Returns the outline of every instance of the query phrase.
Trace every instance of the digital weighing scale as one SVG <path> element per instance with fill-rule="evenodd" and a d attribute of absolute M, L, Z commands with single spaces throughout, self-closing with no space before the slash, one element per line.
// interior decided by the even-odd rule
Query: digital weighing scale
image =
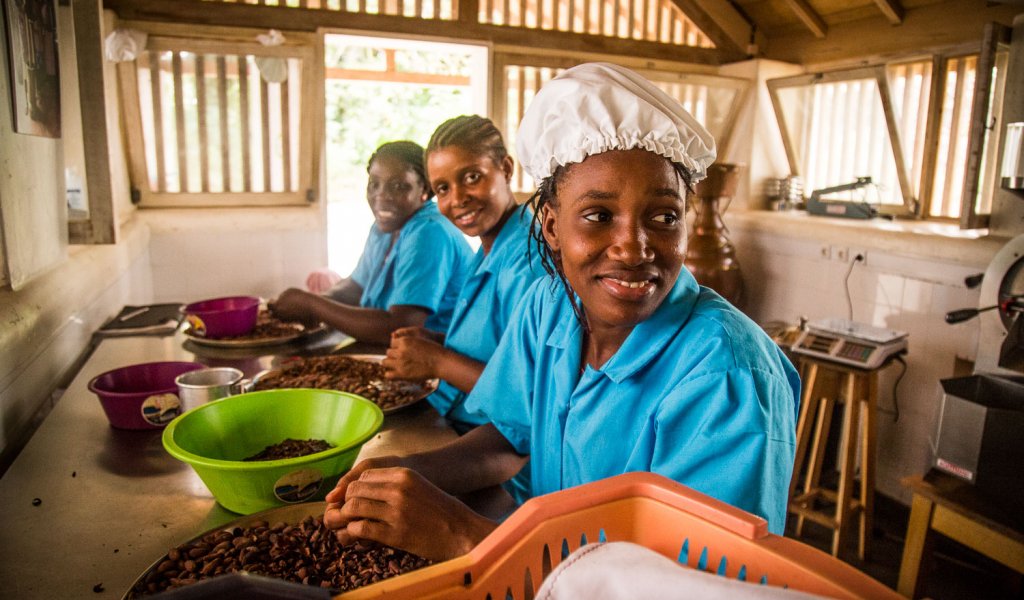
<path fill-rule="evenodd" d="M 865 369 L 874 369 L 880 366 L 892 355 L 906 351 L 908 334 L 900 331 L 876 327 L 840 318 L 829 318 L 808 323 L 791 347 L 792 352 Z"/>

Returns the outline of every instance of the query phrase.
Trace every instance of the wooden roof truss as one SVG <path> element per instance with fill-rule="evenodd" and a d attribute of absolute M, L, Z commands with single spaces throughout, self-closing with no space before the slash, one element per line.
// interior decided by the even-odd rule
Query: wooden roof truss
<path fill-rule="evenodd" d="M 104 0 L 104 7 L 115 11 L 121 19 L 295 31 L 316 31 L 322 29 L 394 33 L 407 36 L 441 37 L 562 51 L 609 54 L 712 65 L 722 64 L 746 58 L 746 43 L 752 31 L 726 3 L 704 3 L 693 0 L 256 0 L 257 4 L 215 0 Z"/>

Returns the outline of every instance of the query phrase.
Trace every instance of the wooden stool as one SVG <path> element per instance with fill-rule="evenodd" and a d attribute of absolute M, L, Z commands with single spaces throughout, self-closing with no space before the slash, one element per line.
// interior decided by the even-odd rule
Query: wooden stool
<path fill-rule="evenodd" d="M 806 519 L 833 529 L 831 554 L 837 557 L 853 515 L 859 516 L 858 558 L 864 559 L 866 542 L 872 526 L 875 479 L 876 435 L 876 412 L 878 373 L 892 362 L 891 358 L 876 369 L 866 370 L 801 355 L 800 364 L 803 375 L 803 390 L 797 428 L 797 440 L 794 469 L 789 492 L 789 511 L 797 515 L 796 535 L 800 536 Z M 821 487 L 820 479 L 833 411 L 838 401 L 844 407 L 839 452 L 839 482 L 837 491 Z M 838 398 L 822 396 L 815 401 L 814 390 L 819 371 L 834 373 L 837 377 Z M 858 444 L 861 448 L 860 491 L 855 498 L 853 492 Z M 815 501 L 823 499 L 835 504 L 834 512 L 815 508 Z M 798 482 L 809 448 L 810 453 L 803 481 L 803 488 L 798 491 Z"/>

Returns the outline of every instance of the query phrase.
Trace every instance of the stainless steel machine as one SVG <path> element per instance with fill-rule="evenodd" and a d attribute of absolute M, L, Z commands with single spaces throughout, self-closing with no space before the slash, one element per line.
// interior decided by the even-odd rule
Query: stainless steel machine
<path fill-rule="evenodd" d="M 982 278 L 979 307 L 954 311 L 946 315 L 947 322 L 954 323 L 978 316 L 980 325 L 978 348 L 974 374 L 942 381 L 943 393 L 934 463 L 936 468 L 974 484 L 979 493 L 1014 515 L 1024 503 L 1024 370 L 1024 233 L 1009 241 L 993 258 Z"/>

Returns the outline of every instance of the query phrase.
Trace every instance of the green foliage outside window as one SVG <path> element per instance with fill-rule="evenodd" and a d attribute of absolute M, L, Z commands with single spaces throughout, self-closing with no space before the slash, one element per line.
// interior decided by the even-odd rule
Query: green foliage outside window
<path fill-rule="evenodd" d="M 327 159 L 328 201 L 364 199 L 367 159 L 380 144 L 396 140 L 410 140 L 425 146 L 435 128 L 446 119 L 472 111 L 470 94 L 467 87 L 448 85 L 430 85 L 354 80 L 329 79 L 326 84 L 327 140 Z M 469 76 L 469 61 L 468 56 L 448 53 L 399 49 L 395 52 L 396 71 L 421 73 Z M 348 69 L 384 71 L 386 53 L 381 49 L 356 46 L 328 46 L 326 65 Z"/>

